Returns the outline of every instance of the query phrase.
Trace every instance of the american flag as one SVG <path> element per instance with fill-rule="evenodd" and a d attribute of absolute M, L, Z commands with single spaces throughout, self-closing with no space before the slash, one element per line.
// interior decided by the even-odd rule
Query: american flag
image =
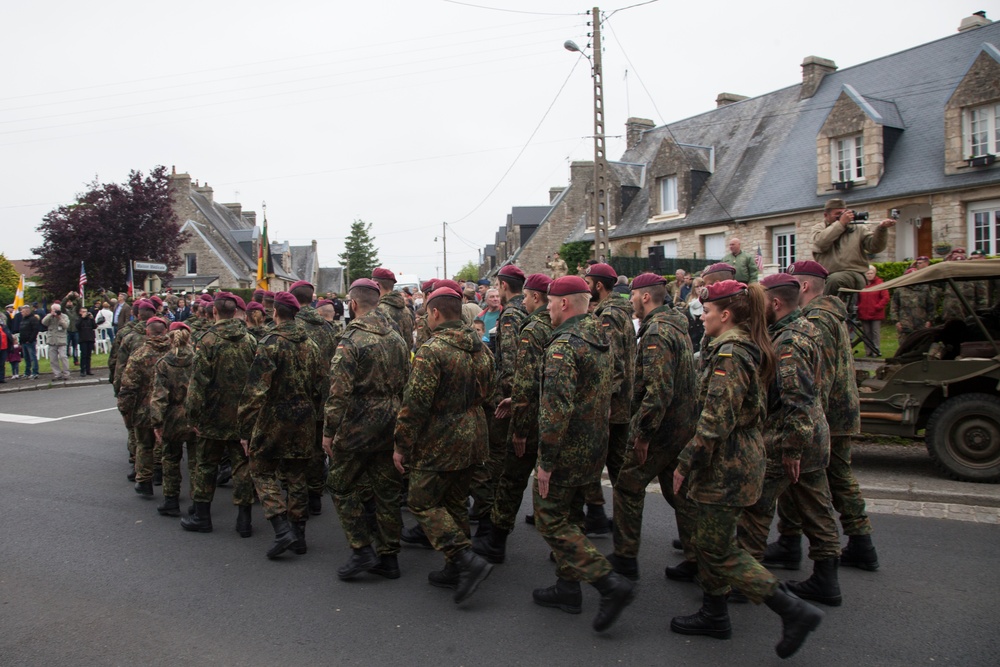
<path fill-rule="evenodd" d="M 758 269 L 758 271 L 763 271 L 764 265 L 764 260 L 762 252 L 760 245 L 758 245 L 755 258 L 755 262 Z"/>
<path fill-rule="evenodd" d="M 79 292 L 82 294 L 84 290 L 84 286 L 87 282 L 87 277 L 84 266 L 84 262 L 81 262 L 81 265 L 79 281 Z"/>

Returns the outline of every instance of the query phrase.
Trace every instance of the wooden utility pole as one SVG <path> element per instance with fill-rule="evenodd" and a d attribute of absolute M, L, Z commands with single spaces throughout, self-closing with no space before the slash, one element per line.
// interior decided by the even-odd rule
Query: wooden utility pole
<path fill-rule="evenodd" d="M 610 254 L 608 220 L 607 172 L 608 168 L 605 152 L 604 112 L 603 91 L 602 57 L 600 12 L 598 7 L 593 7 L 592 12 L 593 40 L 592 74 L 594 86 L 594 160 L 593 191 L 591 217 L 594 228 L 594 241 L 593 258 L 600 261 L 603 254 L 605 262 Z"/>

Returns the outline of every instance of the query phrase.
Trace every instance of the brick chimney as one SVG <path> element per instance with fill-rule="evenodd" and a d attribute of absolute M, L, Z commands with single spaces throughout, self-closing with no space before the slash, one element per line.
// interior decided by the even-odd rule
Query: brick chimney
<path fill-rule="evenodd" d="M 561 193 L 566 189 L 565 186 L 556 186 L 549 189 L 549 203 L 552 204 Z"/>
<path fill-rule="evenodd" d="M 718 95 L 716 100 L 717 108 L 745 100 L 750 98 L 746 96 L 724 92 Z"/>
<path fill-rule="evenodd" d="M 196 182 L 194 190 L 203 195 L 209 202 L 213 202 L 214 189 L 209 186 L 207 182 L 202 186 L 197 184 Z"/>
<path fill-rule="evenodd" d="M 654 121 L 635 117 L 630 117 L 626 122 L 626 131 L 627 149 L 630 149 L 637 145 L 641 139 L 642 133 L 655 127 Z"/>
<path fill-rule="evenodd" d="M 226 203 L 222 205 L 229 209 L 237 218 L 241 217 L 242 213 L 242 205 L 239 203 Z"/>
<path fill-rule="evenodd" d="M 958 28 L 958 32 L 963 32 L 988 25 L 993 22 L 986 17 L 986 11 L 978 11 L 969 16 L 962 19 Z"/>
<path fill-rule="evenodd" d="M 817 91 L 824 77 L 828 74 L 838 70 L 834 61 L 816 56 L 807 56 L 803 61 L 801 65 L 803 73 L 803 79 L 800 91 L 800 99 L 804 99 L 811 98 Z"/>
<path fill-rule="evenodd" d="M 256 211 L 243 211 L 241 217 L 245 220 L 253 225 L 256 225 Z"/>

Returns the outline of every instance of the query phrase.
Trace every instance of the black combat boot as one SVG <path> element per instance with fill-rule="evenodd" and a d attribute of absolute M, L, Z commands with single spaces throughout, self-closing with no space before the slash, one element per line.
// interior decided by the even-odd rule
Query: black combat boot
<path fill-rule="evenodd" d="M 620 556 L 616 553 L 612 553 L 606 557 L 611 564 L 614 571 L 632 581 L 638 581 L 640 576 L 636 558 Z"/>
<path fill-rule="evenodd" d="M 556 585 L 545 588 L 535 589 L 532 594 L 534 602 L 540 606 L 556 608 L 571 614 L 580 614 L 582 610 L 582 595 L 580 582 L 557 579 Z"/>
<path fill-rule="evenodd" d="M 369 573 L 378 575 L 388 579 L 398 579 L 402 575 L 398 563 L 398 557 L 394 554 L 384 554 L 379 556 L 379 562 L 368 570 Z"/>
<path fill-rule="evenodd" d="M 162 486 L 162 482 L 163 478 L 162 468 L 154 468 L 152 479 L 153 486 Z"/>
<path fill-rule="evenodd" d="M 296 540 L 293 530 L 285 514 L 274 516 L 269 520 L 275 532 L 275 541 L 266 553 L 267 559 L 272 559 L 285 552 Z"/>
<path fill-rule="evenodd" d="M 132 464 L 127 474 L 127 478 L 129 482 L 135 482 L 136 476 L 136 472 L 133 464 Z"/>
<path fill-rule="evenodd" d="M 379 564 L 379 559 L 375 551 L 370 545 L 361 548 L 353 549 L 353 552 L 348 562 L 337 570 L 337 575 L 340 580 L 349 580 Z"/>
<path fill-rule="evenodd" d="M 157 508 L 157 511 L 160 515 L 174 517 L 178 517 L 181 515 L 178 496 L 174 496 L 170 497 L 164 496 L 163 501 Z"/>
<path fill-rule="evenodd" d="M 238 514 L 236 524 L 236 530 L 242 538 L 249 538 L 252 534 L 251 513 L 252 505 L 238 505 Z"/>
<path fill-rule="evenodd" d="M 587 512 L 584 525 L 584 531 L 586 535 L 605 535 L 611 532 L 611 523 L 605 512 L 603 505 L 587 504 Z"/>
<path fill-rule="evenodd" d="M 664 571 L 666 578 L 674 581 L 693 582 L 698 572 L 698 567 L 696 562 L 684 560 L 680 562 L 677 566 L 667 566 Z"/>
<path fill-rule="evenodd" d="M 296 555 L 303 555 L 307 553 L 307 547 L 305 531 L 306 527 L 306 521 L 300 521 L 291 523 L 296 540 L 290 547 Z"/>
<path fill-rule="evenodd" d="M 839 606 L 843 603 L 838 578 L 838 563 L 835 557 L 827 560 L 815 561 L 813 573 L 809 579 L 801 582 L 790 581 L 786 582 L 787 589 L 802 599 L 814 601 L 830 606 Z"/>
<path fill-rule="evenodd" d="M 478 535 L 472 539 L 472 549 L 491 563 L 496 564 L 502 564 L 505 559 L 506 544 L 509 532 L 501 529 L 491 524 L 488 534 L 485 538 L 481 538 Z M 480 528 L 484 525 L 481 521 Z"/>
<path fill-rule="evenodd" d="M 782 637 L 775 649 L 778 656 L 783 659 L 791 656 L 800 648 L 809 633 L 817 628 L 825 615 L 822 611 L 787 591 L 785 584 L 781 584 L 774 594 L 764 600 L 767 606 L 781 617 L 783 626 Z"/>
<path fill-rule="evenodd" d="M 314 493 L 310 492 L 308 496 L 308 511 L 310 515 L 317 516 L 322 515 L 322 493 Z"/>
<path fill-rule="evenodd" d="M 437 571 L 433 571 L 428 574 L 428 582 L 432 585 L 438 587 L 455 589 L 458 585 L 460 577 L 460 572 L 458 566 L 450 560 L 446 560 L 444 569 Z"/>
<path fill-rule="evenodd" d="M 144 482 L 136 482 L 134 486 L 135 492 L 141 496 L 147 498 L 152 498 L 154 494 L 152 481 L 146 481 Z"/>
<path fill-rule="evenodd" d="M 211 503 L 206 503 L 194 502 L 195 513 L 187 517 L 181 519 L 181 527 L 186 531 L 208 533 L 213 531 L 210 511 L 211 507 Z"/>
<path fill-rule="evenodd" d="M 534 526 L 535 524 L 535 517 L 533 513 L 529 514 L 526 514 L 524 518 L 526 524 Z"/>
<path fill-rule="evenodd" d="M 489 542 L 493 526 L 490 514 L 486 512 L 477 522 L 477 528 L 472 540 L 474 546 L 474 550 L 479 553 L 475 548 L 476 544 L 484 545 Z"/>
<path fill-rule="evenodd" d="M 403 527 L 400 538 L 403 543 L 430 549 L 433 547 L 419 523 L 411 528 Z"/>
<path fill-rule="evenodd" d="M 683 551 L 683 545 L 680 539 L 674 539 L 672 542 L 672 546 L 675 550 L 682 551 Z"/>
<path fill-rule="evenodd" d="M 471 597 L 479 586 L 489 575 L 494 566 L 468 548 L 457 554 L 455 558 L 455 563 L 459 570 L 459 579 L 453 599 L 456 604 L 460 603 Z"/>
<path fill-rule="evenodd" d="M 793 570 L 799 570 L 802 558 L 801 541 L 801 536 L 781 536 L 778 541 L 767 545 L 762 562 L 765 567 Z"/>
<path fill-rule="evenodd" d="M 228 484 L 232 477 L 232 467 L 231 463 L 227 458 L 220 463 L 217 472 L 216 486 L 222 486 Z"/>
<path fill-rule="evenodd" d="M 860 535 L 856 536 L 849 536 L 847 547 L 841 552 L 840 565 L 852 567 L 874 572 L 879 569 L 879 564 L 876 551 L 871 539 L 871 535 Z"/>
<path fill-rule="evenodd" d="M 726 595 L 710 595 L 704 593 L 702 606 L 694 615 L 674 617 L 671 621 L 670 628 L 674 633 L 689 635 L 702 635 L 720 639 L 731 639 L 732 630 L 727 608 Z"/>
<path fill-rule="evenodd" d="M 634 599 L 636 594 L 636 585 L 614 571 L 591 583 L 601 594 L 599 609 L 593 621 L 592 626 L 595 631 L 601 632 L 611 627 L 625 607 L 629 605 Z"/>

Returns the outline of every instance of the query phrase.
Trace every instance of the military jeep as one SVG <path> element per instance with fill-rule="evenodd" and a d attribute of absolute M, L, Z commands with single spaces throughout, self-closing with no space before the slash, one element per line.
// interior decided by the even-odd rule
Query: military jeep
<path fill-rule="evenodd" d="M 988 283 L 1000 277 L 1000 259 L 940 263 L 863 290 L 869 292 L 925 283 L 946 283 L 957 295 L 967 315 L 964 321 L 956 320 L 909 335 L 894 355 L 877 368 L 874 377 L 860 382 L 861 427 L 862 433 L 917 438 L 922 429 L 928 451 L 939 470 L 956 480 L 1000 483 L 1000 307 L 995 294 L 989 310 L 976 312 L 958 287 L 957 282 L 974 280 Z"/>

